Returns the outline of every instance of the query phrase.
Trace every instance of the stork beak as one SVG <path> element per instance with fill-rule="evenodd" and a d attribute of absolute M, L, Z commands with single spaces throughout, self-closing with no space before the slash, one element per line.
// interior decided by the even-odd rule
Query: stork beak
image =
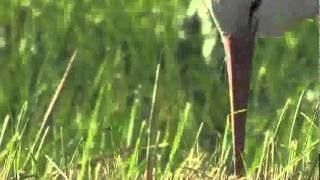
<path fill-rule="evenodd" d="M 231 35 L 222 37 L 225 53 L 227 57 L 227 66 L 229 86 L 229 90 L 231 109 L 231 119 L 233 138 L 233 150 L 234 158 L 233 162 L 235 175 L 239 176 L 243 165 L 242 154 L 244 149 L 245 137 L 246 112 L 248 105 L 250 78 L 252 59 L 254 50 L 255 38 L 255 33 L 251 33 L 243 37 L 238 37 Z"/>

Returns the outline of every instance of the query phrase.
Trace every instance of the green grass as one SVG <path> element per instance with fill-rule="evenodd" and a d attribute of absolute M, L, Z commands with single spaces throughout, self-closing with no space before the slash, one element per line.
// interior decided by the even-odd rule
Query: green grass
<path fill-rule="evenodd" d="M 200 10 L 198 19 L 194 15 L 199 1 L 174 0 L 96 1 L 20 1 L 2 0 L 0 6 L 0 179 L 21 179 L 25 178 L 42 179 L 66 178 L 75 179 L 142 179 L 148 171 L 158 178 L 221 179 L 232 178 L 232 162 L 231 131 L 228 123 L 229 104 L 226 74 L 223 62 L 224 55 L 219 35 L 204 11 Z M 309 20 L 297 26 L 280 38 L 258 39 L 254 60 L 248 114 L 246 145 L 244 156 L 245 164 L 244 175 L 249 179 L 319 179 L 318 146 L 319 91 L 318 76 L 318 34 L 316 21 Z"/>

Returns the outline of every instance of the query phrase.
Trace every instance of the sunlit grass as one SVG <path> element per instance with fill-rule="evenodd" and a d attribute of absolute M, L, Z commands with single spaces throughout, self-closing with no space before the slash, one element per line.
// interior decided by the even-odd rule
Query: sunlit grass
<path fill-rule="evenodd" d="M 28 121 L 21 120 L 21 125 L 7 143 L 2 145 L 3 149 L 0 153 L 0 160 L 2 164 L 1 178 L 5 179 L 12 178 L 25 178 L 29 177 L 40 178 L 54 178 L 61 177 L 67 179 L 71 179 L 78 178 L 82 179 L 121 178 L 144 178 L 146 171 L 146 165 L 147 159 L 143 158 L 144 154 L 143 151 L 149 148 L 142 144 L 147 134 L 145 123 L 141 124 L 139 136 L 135 140 L 134 146 L 125 149 L 121 149 L 113 154 L 103 154 L 96 156 L 90 153 L 93 144 L 98 143 L 93 139 L 93 135 L 88 134 L 88 138 L 85 143 L 81 142 L 85 149 L 82 154 L 78 156 L 77 160 L 72 159 L 68 161 L 65 157 L 57 158 L 58 162 L 54 162 L 50 156 L 45 154 L 46 161 L 40 163 L 46 167 L 44 171 L 40 171 L 40 166 L 37 162 L 39 159 L 39 154 L 44 154 L 41 147 L 48 131 L 48 127 L 45 131 L 37 152 L 32 156 L 32 168 L 27 171 L 22 171 L 21 153 L 21 136 Z M 154 164 L 154 176 L 158 178 L 187 178 L 222 179 L 233 178 L 231 171 L 231 139 L 226 137 L 231 136 L 231 130 L 228 123 L 223 138 L 219 142 L 216 149 L 210 153 L 202 150 L 198 142 L 203 125 L 202 123 L 199 128 L 195 137 L 191 139 L 193 146 L 188 150 L 184 150 L 186 155 L 183 159 L 178 160 L 176 155 L 184 131 L 184 125 L 192 108 L 188 103 L 181 117 L 181 121 L 179 127 L 172 143 L 164 141 L 166 139 L 159 139 L 157 144 L 148 146 L 150 148 L 155 149 L 154 154 L 157 163 Z M 279 119 L 276 127 L 265 131 L 262 152 L 257 160 L 258 164 L 249 165 L 246 163 L 246 178 L 253 179 L 316 179 L 319 177 L 318 162 L 314 160 L 316 158 L 315 152 L 319 143 L 319 139 L 314 139 L 310 133 L 314 130 L 320 130 L 313 123 L 310 117 L 304 115 L 309 124 L 308 128 L 309 132 L 305 138 L 304 144 L 299 144 L 298 140 L 291 140 L 288 145 L 281 144 L 277 140 L 277 132 L 280 126 L 284 126 L 281 122 L 283 119 L 283 115 L 288 109 L 285 105 L 283 111 Z M 170 147 L 169 160 L 165 161 L 162 159 L 165 155 L 159 149 Z M 97 122 L 92 121 L 90 128 L 96 129 L 93 125 Z M 8 131 L 7 126 L 3 126 L 2 131 Z M 69 166 L 64 166 L 61 162 L 65 162 Z M 79 151 L 78 147 L 73 151 Z M 285 159 L 289 160 L 287 162 L 283 161 Z"/>
<path fill-rule="evenodd" d="M 221 179 L 232 178 L 232 158 L 231 135 L 228 119 L 229 110 L 227 84 L 223 61 L 224 55 L 218 34 L 203 10 L 199 12 L 196 5 L 188 7 L 189 1 L 179 0 L 173 1 L 161 0 L 117 1 L 44 1 L 36 3 L 31 1 L 4 1 L 0 3 L 0 179 L 22 179 L 26 178 L 43 179 L 65 178 L 76 179 L 140 179 L 146 177 L 148 169 L 148 151 L 152 159 L 152 175 L 158 178 Z M 258 39 L 251 82 L 251 93 L 247 127 L 243 175 L 249 179 L 318 179 L 318 129 L 319 106 L 317 70 L 318 35 L 315 21 L 307 21 L 280 38 Z M 150 119 L 155 125 L 150 128 Z"/>

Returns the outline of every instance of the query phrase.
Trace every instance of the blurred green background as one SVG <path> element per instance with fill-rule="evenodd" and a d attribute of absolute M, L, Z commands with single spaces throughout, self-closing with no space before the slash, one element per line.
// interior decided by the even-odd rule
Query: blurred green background
<path fill-rule="evenodd" d="M 26 130 L 21 138 L 20 153 L 20 165 L 33 143 L 55 90 L 74 51 L 78 51 L 75 61 L 46 125 L 50 127 L 37 162 L 45 159 L 43 155 L 47 154 L 61 164 L 69 161 L 81 138 L 87 139 L 89 127 L 94 127 L 94 141 L 89 154 L 112 154 L 135 143 L 143 121 L 148 119 L 151 107 L 154 82 L 157 64 L 161 64 L 154 117 L 161 142 L 172 143 L 187 102 L 191 103 L 191 110 L 187 120 L 177 156 L 178 160 L 184 157 L 192 145 L 199 126 L 203 122 L 203 127 L 199 140 L 201 147 L 210 153 L 223 135 L 229 110 L 228 86 L 224 60 L 224 54 L 219 35 L 201 1 L 175 0 L 94 0 L 79 0 L 75 1 L 59 0 L 32 1 L 28 0 L 0 0 L 0 127 L 3 127 L 4 118 L 9 115 L 8 127 L 0 147 L 0 152 L 12 138 L 17 129 L 18 118 L 28 120 Z M 311 122 L 306 117 L 313 119 L 319 99 L 318 69 L 318 39 L 317 24 L 315 20 L 308 20 L 286 33 L 283 37 L 258 39 L 255 53 L 250 94 L 251 92 L 247 129 L 246 154 L 250 154 L 248 158 L 249 166 L 260 155 L 259 148 L 263 143 L 264 135 L 267 130 L 275 127 L 287 102 L 288 107 L 277 135 L 277 143 L 282 144 L 288 143 L 292 122 L 296 121 L 292 138 L 297 140 L 298 146 L 304 144 Z M 313 140 L 317 139 L 316 128 L 310 133 Z M 129 128 L 133 129 L 132 136 L 128 139 Z M 297 101 L 304 90 L 300 106 Z M 168 148 L 164 148 L 163 154 L 168 153 Z M 76 159 L 81 157 L 82 148 Z M 298 104 L 299 112 L 295 115 Z M 128 126 L 133 122 L 133 127 Z"/>

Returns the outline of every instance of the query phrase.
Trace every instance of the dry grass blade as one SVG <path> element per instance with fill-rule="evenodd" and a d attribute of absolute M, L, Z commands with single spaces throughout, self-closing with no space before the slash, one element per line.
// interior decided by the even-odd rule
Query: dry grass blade
<path fill-rule="evenodd" d="M 152 97 L 152 103 L 149 118 L 148 130 L 147 131 L 148 135 L 148 139 L 147 158 L 147 175 L 146 179 L 150 180 L 151 179 L 152 179 L 153 161 L 153 151 L 152 149 L 151 151 L 149 147 L 152 142 L 154 135 L 155 131 L 156 132 L 153 119 L 155 104 L 157 92 L 158 82 L 160 68 L 160 64 L 157 65 L 155 81 L 154 86 Z"/>
<path fill-rule="evenodd" d="M 66 69 L 64 72 L 63 76 L 60 81 L 51 100 L 49 105 L 43 118 L 41 126 L 36 136 L 36 138 L 31 148 L 31 151 L 29 152 L 33 152 L 41 136 L 41 134 L 47 122 L 50 115 L 57 100 L 62 90 L 64 84 L 72 66 L 74 61 L 77 54 L 77 50 L 76 49 L 70 59 Z M 28 155 L 26 159 L 25 164 L 22 166 L 25 168 L 30 158 L 30 155 Z"/>
<path fill-rule="evenodd" d="M 48 155 L 45 155 L 45 156 L 50 164 L 52 164 L 60 174 L 62 177 L 63 175 L 63 178 L 68 180 L 69 179 L 67 175 L 55 164 L 57 163 L 54 163 Z"/>

